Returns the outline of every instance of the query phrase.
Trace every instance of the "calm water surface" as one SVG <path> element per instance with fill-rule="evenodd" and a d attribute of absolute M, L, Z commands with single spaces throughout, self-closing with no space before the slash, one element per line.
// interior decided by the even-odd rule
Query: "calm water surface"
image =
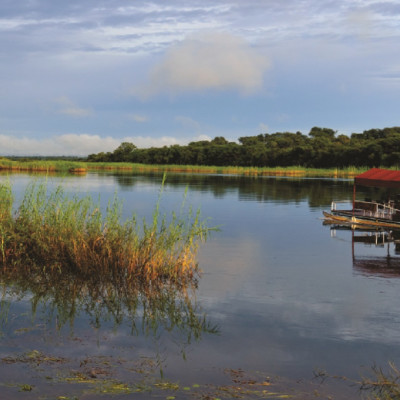
<path fill-rule="evenodd" d="M 52 299 L 40 303 L 34 313 L 32 296 L 27 293 L 18 297 L 3 290 L 0 321 L 0 354 L 2 358 L 20 355 L 33 350 L 75 360 L 77 369 L 83 358 L 118 357 L 125 360 L 153 359 L 166 378 L 187 383 L 218 383 L 223 381 L 224 370 L 261 371 L 269 376 L 278 376 L 293 382 L 312 381 L 314 371 L 326 371 L 332 375 L 341 375 L 356 379 L 369 372 L 372 365 L 387 367 L 388 360 L 400 363 L 400 272 L 395 265 L 388 271 L 378 263 L 386 263 L 387 249 L 359 243 L 352 244 L 352 232 L 332 229 L 321 222 L 322 210 L 329 210 L 331 199 L 351 199 L 352 183 L 346 180 L 264 178 L 171 174 L 167 178 L 160 209 L 167 214 L 179 208 L 187 188 L 187 203 L 200 208 L 203 216 L 210 218 L 209 225 L 221 227 L 201 248 L 198 257 L 202 275 L 193 297 L 198 313 L 205 314 L 208 322 L 218 327 L 218 334 L 204 332 L 197 340 L 188 336 L 188 328 L 167 330 L 164 325 L 153 334 L 132 331 L 132 320 L 127 318 L 117 326 L 111 315 L 94 322 L 89 310 L 79 310 L 71 321 L 60 326 L 58 310 L 48 310 Z M 159 194 L 162 175 L 92 174 L 79 177 L 47 177 L 49 186 L 63 185 L 67 192 L 80 195 L 89 194 L 100 201 L 103 208 L 116 193 L 124 203 L 124 218 L 135 212 L 139 217 L 150 218 Z M 4 389 L 10 398 L 38 398 L 38 390 L 44 398 L 49 398 L 60 389 L 74 393 L 76 389 L 66 384 L 49 385 L 38 378 L 39 373 L 26 363 L 3 363 L 0 367 Z M 0 176 L 0 181 L 11 180 L 17 199 L 21 197 L 23 190 L 32 179 L 44 179 L 25 175 Z M 358 398 L 357 389 L 341 387 L 335 398 Z M 16 383 L 29 383 L 30 379 L 38 389 L 28 393 L 16 391 Z M 394 264 L 397 256 L 392 245 L 389 251 Z M 76 391 L 80 399 L 96 398 Z M 360 198 L 372 194 L 359 192 Z M 124 377 L 130 379 L 127 368 Z M 362 263 L 371 258 L 373 263 Z"/>

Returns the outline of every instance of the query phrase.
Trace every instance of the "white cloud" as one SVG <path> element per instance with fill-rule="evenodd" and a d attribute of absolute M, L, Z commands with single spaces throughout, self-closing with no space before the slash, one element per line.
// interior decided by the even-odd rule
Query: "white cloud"
<path fill-rule="evenodd" d="M 64 114 L 67 115 L 74 117 L 87 117 L 93 115 L 93 111 L 90 109 L 85 109 L 78 106 L 71 101 L 68 97 L 64 96 L 63 96 L 56 99 L 55 102 L 59 104 L 60 108 L 58 109 L 58 113 Z"/>
<path fill-rule="evenodd" d="M 191 141 L 210 141 L 213 139 L 210 136 L 203 134 L 200 135 L 192 139 Z"/>
<path fill-rule="evenodd" d="M 38 155 L 47 156 L 56 156 L 69 155 L 84 156 L 90 153 L 95 153 L 103 151 L 112 151 L 122 142 L 115 138 L 107 137 L 103 138 L 97 135 L 79 134 L 67 134 L 41 139 L 33 139 L 25 136 L 19 138 L 9 135 L 0 134 L 0 142 L 1 156 L 13 155 L 18 156 L 34 156 Z"/>
<path fill-rule="evenodd" d="M 123 141 L 133 142 L 137 147 L 142 148 L 155 147 L 159 147 L 168 146 L 176 144 L 180 144 L 183 142 L 173 137 L 165 136 L 158 138 L 146 136 L 136 136 L 134 137 L 126 137 Z"/>
<path fill-rule="evenodd" d="M 123 142 L 131 142 L 140 148 L 157 147 L 168 146 L 176 144 L 186 144 L 191 141 L 204 140 L 209 140 L 209 136 L 202 136 L 180 139 L 168 136 L 156 138 L 145 136 L 129 136 L 117 138 L 108 136 L 102 137 L 98 135 L 82 134 L 75 134 L 71 133 L 42 139 L 33 139 L 25 136 L 17 138 L 13 135 L 0 134 L 0 156 L 66 156 L 70 155 L 75 156 L 86 156 L 90 154 L 102 152 L 112 152 Z"/>
<path fill-rule="evenodd" d="M 213 32 L 194 35 L 190 36 L 181 42 L 171 47 L 165 54 L 161 62 L 154 67 L 150 73 L 149 80 L 145 86 L 135 92 L 145 97 L 161 93 L 176 94 L 188 91 L 202 91 L 208 89 L 228 90 L 235 89 L 245 93 L 251 93 L 262 87 L 264 74 L 269 65 L 268 59 L 247 44 L 243 39 L 228 33 Z"/>
<path fill-rule="evenodd" d="M 345 20 L 347 23 L 347 28 L 350 32 L 354 32 L 359 38 L 363 39 L 367 39 L 372 36 L 373 30 L 373 26 L 374 14 L 370 11 L 366 9 L 357 9 L 350 12 Z"/>

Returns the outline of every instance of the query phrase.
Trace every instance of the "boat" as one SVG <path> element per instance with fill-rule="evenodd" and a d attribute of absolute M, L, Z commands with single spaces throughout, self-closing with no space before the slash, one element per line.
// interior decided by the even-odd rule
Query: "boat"
<path fill-rule="evenodd" d="M 400 194 L 395 195 L 396 188 L 400 192 L 400 171 L 376 168 L 372 168 L 354 178 L 352 207 L 349 209 L 340 209 L 340 204 L 346 202 L 340 201 L 332 201 L 330 212 L 323 211 L 325 222 L 329 223 L 360 226 L 365 226 L 386 229 L 393 229 L 400 230 Z M 385 200 L 377 200 L 365 199 L 364 201 L 356 200 L 356 196 L 357 186 L 366 186 L 386 189 L 386 195 Z"/>
<path fill-rule="evenodd" d="M 391 222 L 385 221 L 381 218 L 372 219 L 368 218 L 360 217 L 359 218 L 351 215 L 347 216 L 336 215 L 332 213 L 330 213 L 323 211 L 324 218 L 326 223 L 353 225 L 359 226 L 364 226 L 370 228 L 376 227 L 377 228 L 383 228 L 400 229 L 400 222 Z"/>

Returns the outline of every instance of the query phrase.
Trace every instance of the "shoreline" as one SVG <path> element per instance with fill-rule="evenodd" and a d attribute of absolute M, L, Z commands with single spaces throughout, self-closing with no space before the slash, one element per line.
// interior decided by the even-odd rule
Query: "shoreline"
<path fill-rule="evenodd" d="M 351 178 L 365 171 L 368 167 L 362 168 L 353 167 L 343 168 L 320 169 L 314 168 L 307 168 L 298 166 L 284 167 L 253 167 L 219 166 L 181 165 L 162 165 L 146 164 L 124 163 L 100 163 L 73 161 L 14 161 L 6 159 L 0 159 L 0 171 L 23 172 L 42 172 L 80 174 L 84 174 L 90 171 L 158 172 L 188 173 L 199 174 L 212 174 L 254 176 L 252 177 L 264 176 L 314 177 L 347 178 Z"/>

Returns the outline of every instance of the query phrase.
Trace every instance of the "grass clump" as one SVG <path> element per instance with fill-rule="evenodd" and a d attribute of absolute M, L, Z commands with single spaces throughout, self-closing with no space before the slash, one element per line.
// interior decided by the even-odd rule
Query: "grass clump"
<path fill-rule="evenodd" d="M 168 281 L 178 283 L 192 279 L 197 272 L 197 265 L 195 257 L 199 242 L 205 240 L 210 230 L 200 218 L 199 212 L 194 213 L 190 208 L 185 214 L 182 210 L 178 216 L 175 212 L 169 220 L 159 213 L 159 201 L 154 210 L 152 223 L 138 224 L 135 214 L 125 222 L 121 221 L 122 205 L 116 197 L 109 204 L 104 215 L 96 203 L 88 196 L 83 198 L 71 197 L 65 194 L 61 186 L 50 192 L 45 184 L 33 183 L 27 188 L 21 203 L 14 213 L 14 201 L 10 184 L 0 184 L 0 265 L 4 267 L 39 268 L 57 269 L 63 272 L 70 271 L 85 277 L 94 274 L 113 274 L 118 277 L 143 282 Z"/>
<path fill-rule="evenodd" d="M 396 367 L 394 363 L 389 362 L 389 371 L 384 372 L 382 368 L 374 366 L 372 369 L 374 377 L 363 378 L 360 384 L 361 390 L 369 393 L 368 399 L 375 400 L 394 400 L 400 399 L 400 370 Z"/>
<path fill-rule="evenodd" d="M 57 160 L 40 160 L 32 159 L 12 160 L 5 158 L 0 158 L 0 171 L 2 170 L 16 172 L 41 172 L 50 173 L 54 172 L 75 173 L 83 173 L 87 171 L 86 167 L 86 163 L 82 162 L 75 161 Z"/>

